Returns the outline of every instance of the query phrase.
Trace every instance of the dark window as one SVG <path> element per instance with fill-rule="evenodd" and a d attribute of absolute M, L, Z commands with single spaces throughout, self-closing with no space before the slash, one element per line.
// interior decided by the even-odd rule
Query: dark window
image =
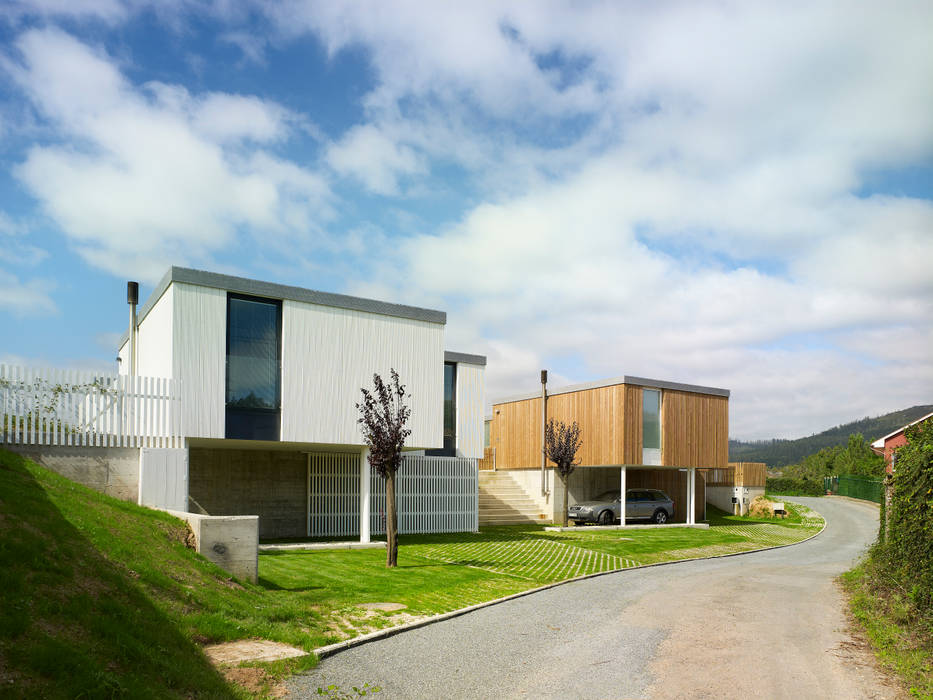
<path fill-rule="evenodd" d="M 226 437 L 236 439 L 279 440 L 281 394 L 281 305 L 279 301 L 228 294 L 226 385 Z"/>
<path fill-rule="evenodd" d="M 456 410 L 456 363 L 444 363 L 444 370 L 443 439 L 443 448 L 439 450 L 427 450 L 425 454 L 433 456 L 456 456 L 456 425 L 457 421 Z"/>

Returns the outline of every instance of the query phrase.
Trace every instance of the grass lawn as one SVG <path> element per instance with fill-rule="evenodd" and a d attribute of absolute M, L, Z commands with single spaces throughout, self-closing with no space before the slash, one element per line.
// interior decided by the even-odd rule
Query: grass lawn
<path fill-rule="evenodd" d="M 823 523 L 796 509 L 786 521 L 754 520 L 712 513 L 710 530 L 686 529 L 548 532 L 537 526 L 494 528 L 477 533 L 401 537 L 398 569 L 386 570 L 383 550 L 266 553 L 259 555 L 260 584 L 238 582 L 185 546 L 186 525 L 171 516 L 110 498 L 63 478 L 13 453 L 0 452 L 0 697 L 249 697 L 253 694 L 232 683 L 209 663 L 200 648 L 204 643 L 256 638 L 284 642 L 309 651 L 328 643 L 419 617 L 449 611 L 572 577 L 657 562 L 738 552 L 797 541 L 816 533 Z M 317 663 L 312 656 L 261 665 L 267 683 Z M 401 603 L 406 609 L 392 612 L 361 607 L 368 603 Z"/>
<path fill-rule="evenodd" d="M 804 507 L 791 504 L 789 517 L 784 520 L 741 518 L 710 508 L 710 530 L 680 528 L 598 531 L 583 527 L 569 532 L 548 532 L 536 525 L 487 528 L 478 533 L 400 536 L 399 568 L 385 569 L 383 550 L 298 551 L 261 553 L 259 560 L 260 583 L 271 589 L 291 591 L 330 612 L 327 642 L 331 642 L 394 624 L 393 614 L 373 615 L 359 605 L 380 602 L 405 604 L 404 615 L 425 616 L 446 612 L 578 576 L 676 560 L 730 554 L 800 541 L 820 531 L 824 521 Z"/>

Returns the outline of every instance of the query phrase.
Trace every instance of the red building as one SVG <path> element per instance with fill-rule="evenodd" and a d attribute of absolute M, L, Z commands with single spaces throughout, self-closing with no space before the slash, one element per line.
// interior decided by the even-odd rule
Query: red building
<path fill-rule="evenodd" d="M 914 425 L 930 419 L 933 415 L 932 412 L 875 441 L 871 445 L 872 450 L 877 454 L 881 455 L 885 458 L 886 471 L 889 475 L 893 473 L 892 457 L 894 450 L 906 444 L 907 441 L 905 433 L 907 428 Z"/>

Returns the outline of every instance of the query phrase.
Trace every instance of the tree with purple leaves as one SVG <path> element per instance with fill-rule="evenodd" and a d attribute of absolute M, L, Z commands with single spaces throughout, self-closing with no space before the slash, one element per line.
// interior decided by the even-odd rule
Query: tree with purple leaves
<path fill-rule="evenodd" d="M 366 445 L 370 448 L 369 463 L 386 482 L 386 511 L 387 567 L 397 567 L 398 545 L 396 491 L 396 474 L 401 464 L 401 453 L 405 440 L 412 432 L 405 426 L 410 416 L 410 409 L 404 401 L 406 395 L 405 386 L 400 384 L 398 372 L 391 368 L 392 385 L 386 384 L 378 374 L 373 374 L 374 392 L 362 389 L 362 402 L 355 405 L 360 413 L 359 422 Z"/>
<path fill-rule="evenodd" d="M 559 524 L 563 526 L 567 525 L 568 501 L 568 478 L 577 465 L 575 458 L 578 451 L 582 445 L 579 426 L 576 421 L 568 425 L 562 422 L 555 422 L 552 418 L 548 423 L 545 430 L 545 447 L 546 457 L 555 463 L 559 475 L 563 484 L 563 497 L 561 513 Z"/>

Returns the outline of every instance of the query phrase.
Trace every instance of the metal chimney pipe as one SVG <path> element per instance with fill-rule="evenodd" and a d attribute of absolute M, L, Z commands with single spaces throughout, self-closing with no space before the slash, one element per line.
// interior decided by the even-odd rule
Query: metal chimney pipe
<path fill-rule="evenodd" d="M 137 315 L 138 293 L 138 282 L 132 281 L 128 281 L 127 286 L 127 302 L 130 307 L 129 330 L 129 376 L 135 376 L 137 372 Z"/>
<path fill-rule="evenodd" d="M 541 390 L 542 412 L 542 431 L 541 435 L 542 443 L 541 478 L 541 496 L 547 496 L 549 490 L 548 488 L 546 466 L 547 459 L 546 452 L 546 437 L 547 415 L 547 389 L 546 389 L 548 374 L 547 370 L 541 370 Z"/>

